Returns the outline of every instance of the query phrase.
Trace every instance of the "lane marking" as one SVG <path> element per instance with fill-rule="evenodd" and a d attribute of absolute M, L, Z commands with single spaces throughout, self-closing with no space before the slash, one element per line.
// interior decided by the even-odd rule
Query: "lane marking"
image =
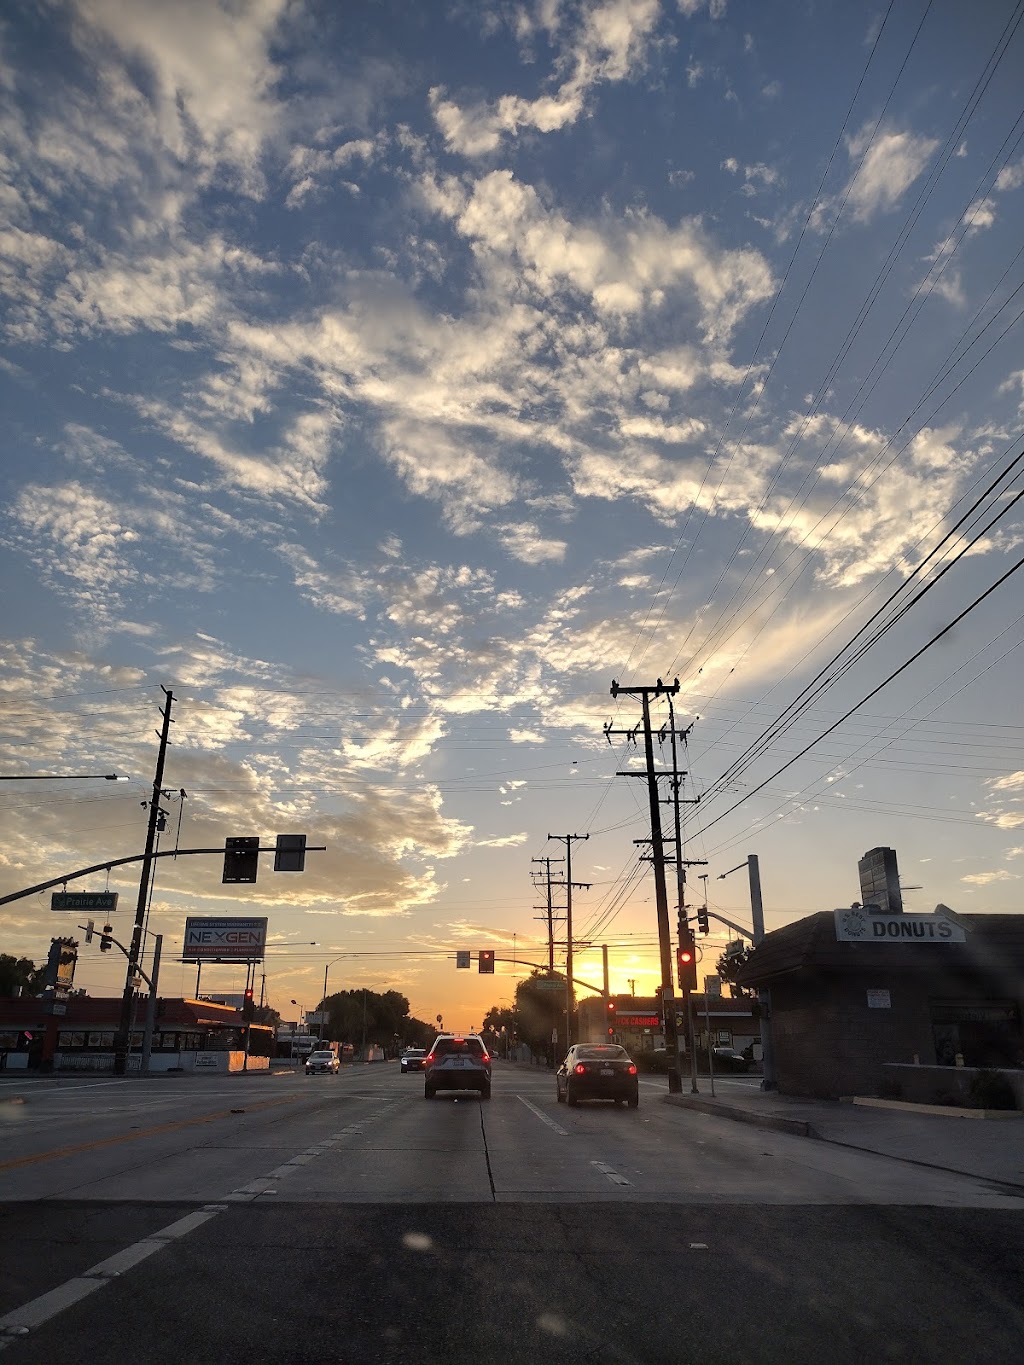
<path fill-rule="evenodd" d="M 521 1094 L 517 1094 L 517 1098 L 544 1123 L 555 1132 L 564 1136 L 569 1136 L 568 1131 Z"/>
<path fill-rule="evenodd" d="M 231 1117 L 233 1110 L 227 1109 L 209 1114 L 163 1124 L 81 1144 L 70 1145 L 1 1162 L 0 1171 L 10 1170 L 79 1154 L 208 1123 Z M 248 1113 L 294 1102 L 297 1097 L 288 1096 L 248 1105 Z"/>
<path fill-rule="evenodd" d="M 599 1170 L 611 1180 L 615 1184 L 621 1186 L 631 1186 L 632 1182 L 604 1162 L 593 1160 L 590 1164 Z"/>
<path fill-rule="evenodd" d="M 294 1172 L 320 1155 L 322 1148 L 345 1136 L 354 1136 L 392 1111 L 398 1101 L 390 1101 L 379 1110 L 357 1123 L 349 1125 L 324 1143 L 315 1144 L 266 1176 L 254 1180 L 225 1196 L 221 1202 L 209 1203 L 117 1252 L 78 1275 L 0 1318 L 0 1351 L 37 1328 L 178 1239 L 184 1237 L 225 1211 L 231 1203 L 251 1201 L 276 1195 L 275 1180 Z M 231 1110 L 164 1125 L 142 1132 L 57 1150 L 34 1157 L 17 1159 L 0 1165 L 1 1170 L 110 1145 L 139 1137 L 176 1130 L 228 1116 Z M 295 1096 L 249 1105 L 250 1111 L 291 1102 Z"/>

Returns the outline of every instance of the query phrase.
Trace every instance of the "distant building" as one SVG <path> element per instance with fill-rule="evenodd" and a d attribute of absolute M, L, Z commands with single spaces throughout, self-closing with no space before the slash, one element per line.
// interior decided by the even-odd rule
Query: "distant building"
<path fill-rule="evenodd" d="M 656 997 L 635 997 L 627 995 L 613 995 L 609 999 L 615 1010 L 608 1009 L 609 1002 L 602 997 L 592 997 L 581 1000 L 578 1006 L 578 1041 L 587 1043 L 614 1042 L 621 1044 L 633 1055 L 665 1048 L 665 1042 L 660 999 Z M 753 1015 L 753 1001 L 745 998 L 731 999 L 705 995 L 695 991 L 692 996 L 695 1016 L 695 1035 L 698 1048 L 706 1048 L 708 1031 L 713 1045 L 732 1046 L 740 1051 L 760 1039 L 759 1025 Z"/>
<path fill-rule="evenodd" d="M 121 998 L 99 998 L 70 995 L 63 999 L 53 996 L 0 999 L 0 1069 L 40 1069 L 50 1071 L 113 1071 L 114 1059 L 114 1036 L 120 1024 Z M 273 1029 L 255 1024 L 249 1026 L 248 1059 L 245 1055 L 245 1024 L 238 1009 L 201 1000 L 160 998 L 157 1003 L 150 1067 L 152 1071 L 261 1069 L 267 1066 L 273 1049 Z M 139 1070 L 144 1031 L 145 999 L 140 999 L 132 1033 L 128 1070 Z"/>

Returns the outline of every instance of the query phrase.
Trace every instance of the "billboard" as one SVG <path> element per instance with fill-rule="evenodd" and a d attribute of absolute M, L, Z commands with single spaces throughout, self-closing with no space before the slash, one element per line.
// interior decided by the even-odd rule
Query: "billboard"
<path fill-rule="evenodd" d="M 268 919 L 264 917 L 199 918 L 191 917 L 186 919 L 181 961 L 185 963 L 262 961 L 265 954 Z"/>

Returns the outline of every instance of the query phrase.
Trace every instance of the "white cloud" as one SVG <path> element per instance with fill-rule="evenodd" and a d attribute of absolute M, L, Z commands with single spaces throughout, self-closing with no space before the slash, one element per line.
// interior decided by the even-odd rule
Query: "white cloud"
<path fill-rule="evenodd" d="M 431 111 L 449 149 L 471 158 L 496 153 L 505 138 L 517 135 L 523 128 L 549 133 L 575 123 L 583 111 L 587 94 L 599 83 L 626 80 L 641 64 L 658 18 L 659 0 L 607 0 L 600 4 L 583 6 L 582 22 L 569 48 L 561 55 L 558 65 L 571 73 L 553 92 L 530 99 L 506 94 L 494 102 L 463 107 L 450 99 L 442 87 L 433 87 L 428 95 Z"/>
<path fill-rule="evenodd" d="M 174 5 L 158 0 L 135 0 L 127 6 L 119 0 L 74 0 L 77 15 L 76 38 L 83 50 L 98 62 L 105 62 L 112 43 L 127 58 L 124 67 L 110 78 L 132 85 L 131 64 L 140 61 L 148 68 L 149 97 L 164 147 L 178 162 L 194 161 L 207 175 L 222 167 L 242 192 L 258 197 L 264 190 L 260 161 L 263 144 L 277 126 L 281 111 L 275 92 L 278 72 L 269 55 L 273 37 L 287 10 L 287 0 L 251 0 L 243 7 L 201 0 L 178 0 Z"/>
<path fill-rule="evenodd" d="M 851 161 L 860 161 L 846 189 L 848 207 L 856 221 L 868 221 L 879 213 L 890 211 L 897 207 L 904 193 L 922 173 L 939 144 L 938 140 L 914 133 L 881 128 L 873 134 L 869 124 L 846 140 Z"/>
<path fill-rule="evenodd" d="M 1002 868 L 997 870 L 962 876 L 960 881 L 974 885 L 985 886 L 994 883 L 1016 880 L 1020 880 L 1020 875 L 1011 873 Z"/>
<path fill-rule="evenodd" d="M 1010 191 L 1024 186 L 1024 157 L 1021 160 L 1001 169 L 996 178 L 995 187 L 996 191 Z"/>
<path fill-rule="evenodd" d="M 493 848 L 516 847 L 526 843 L 529 835 L 525 832 L 474 841 L 476 847 L 485 848 Z"/>

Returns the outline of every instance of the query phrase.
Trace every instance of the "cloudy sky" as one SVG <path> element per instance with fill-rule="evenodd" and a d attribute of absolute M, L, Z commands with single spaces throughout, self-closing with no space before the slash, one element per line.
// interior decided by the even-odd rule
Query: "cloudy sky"
<path fill-rule="evenodd" d="M 856 859 L 878 843 L 896 846 L 911 909 L 1019 910 L 1024 860 L 1024 718 L 1019 711 L 1023 580 L 1010 577 L 929 645 L 1018 561 L 1023 532 L 1015 501 L 1024 410 L 1024 119 L 1024 36 L 1013 0 L 762 4 L 732 0 L 351 0 L 35 0 L 0 20 L 0 397 L 4 416 L 0 761 L 4 774 L 124 772 L 131 782 L 0 783 L 0 893 L 142 849 L 163 685 L 175 693 L 164 848 L 218 846 L 226 836 L 300 830 L 329 848 L 291 879 L 263 867 L 256 887 L 222 887 L 216 857 L 160 863 L 150 926 L 165 934 L 165 991 L 191 990 L 194 973 L 173 961 L 185 914 L 268 914 L 270 1003 L 314 1007 L 323 984 L 405 989 L 419 1015 L 467 1028 L 513 988 L 511 965 L 494 981 L 454 970 L 456 946 L 543 961 L 536 860 L 565 852 L 548 834 L 590 834 L 573 848 L 577 930 L 585 942 L 611 945 L 612 989 L 654 982 L 652 879 L 633 842 L 649 833 L 642 783 L 615 776 L 637 753 L 602 730 L 633 727 L 638 706 L 608 689 L 678 677 L 677 720 L 688 734 L 685 825 L 694 899 L 706 871 L 712 909 L 745 918 L 745 877 L 716 877 L 758 852 L 769 926 L 857 899 Z M 2 907 L 0 949 L 41 957 L 68 919 L 50 913 L 48 893 Z M 84 948 L 78 980 L 96 994 L 117 987 L 118 968 Z M 110 875 L 125 935 L 138 874 Z M 210 988 L 239 989 L 237 972 L 210 969 Z M 801 711 L 785 710 L 837 655 Z M 599 980 L 598 951 L 582 954 L 580 975 Z M 875 688 L 926 644 L 921 657 L 872 697 Z"/>

